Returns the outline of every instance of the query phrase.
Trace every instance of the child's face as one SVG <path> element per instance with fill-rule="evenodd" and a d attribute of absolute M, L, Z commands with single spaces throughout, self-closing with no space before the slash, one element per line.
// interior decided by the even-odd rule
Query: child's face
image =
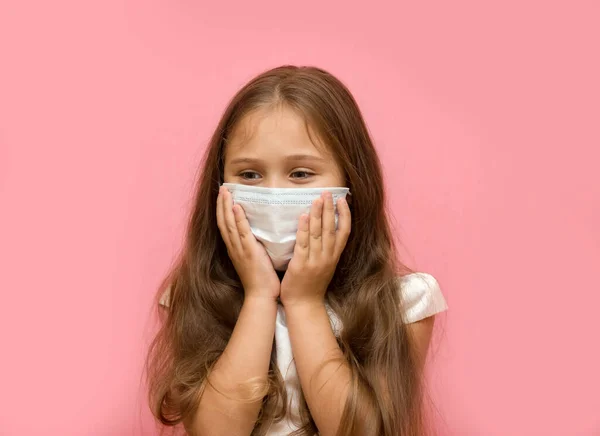
<path fill-rule="evenodd" d="M 342 169 L 332 154 L 322 145 L 314 146 L 308 133 L 304 119 L 289 108 L 284 106 L 269 110 L 263 109 L 254 112 L 243 118 L 231 134 L 225 150 L 224 175 L 224 182 L 274 188 L 313 187 L 345 187 L 345 178 Z M 316 140 L 317 134 L 310 135 Z"/>

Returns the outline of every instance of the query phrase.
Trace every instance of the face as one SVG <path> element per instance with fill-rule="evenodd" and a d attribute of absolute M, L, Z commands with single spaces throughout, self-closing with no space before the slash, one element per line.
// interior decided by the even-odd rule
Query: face
<path fill-rule="evenodd" d="M 313 144 L 311 137 L 317 142 L 318 138 L 316 134 L 309 135 L 304 118 L 285 106 L 275 108 L 255 110 L 240 121 L 230 136 L 225 148 L 224 177 L 225 182 L 272 188 L 317 187 L 346 187 L 343 170 L 324 144 Z"/>

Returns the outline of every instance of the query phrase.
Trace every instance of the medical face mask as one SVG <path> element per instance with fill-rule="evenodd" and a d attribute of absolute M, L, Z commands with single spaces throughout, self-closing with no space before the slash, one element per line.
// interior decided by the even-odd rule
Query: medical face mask
<path fill-rule="evenodd" d="M 241 205 L 249 222 L 252 231 L 257 240 L 263 244 L 273 263 L 275 269 L 281 271 L 285 270 L 293 254 L 300 215 L 304 213 L 308 214 L 313 201 L 321 196 L 322 192 L 326 191 L 331 192 L 334 204 L 336 228 L 338 219 L 337 208 L 337 199 L 346 197 L 349 192 L 349 188 L 342 187 L 326 188 L 272 188 L 258 187 L 240 184 L 224 183 L 223 185 L 232 193 L 233 203 Z"/>

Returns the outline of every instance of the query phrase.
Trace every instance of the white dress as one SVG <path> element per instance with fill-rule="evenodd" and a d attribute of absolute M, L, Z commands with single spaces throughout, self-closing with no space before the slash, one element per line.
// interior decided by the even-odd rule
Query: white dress
<path fill-rule="evenodd" d="M 300 421 L 298 412 L 299 408 L 299 395 L 301 391 L 301 387 L 294 362 L 289 335 L 287 328 L 283 306 L 279 305 L 277 313 L 275 331 L 275 338 L 277 361 L 277 365 L 284 379 L 288 400 L 287 415 L 285 419 L 272 425 L 266 435 L 271 436 L 286 436 L 293 431 L 299 428 Z M 446 310 L 448 306 L 436 279 L 428 273 L 412 273 L 399 279 L 398 287 L 404 306 L 402 317 L 405 323 L 412 323 L 426 318 Z M 341 322 L 332 310 L 328 309 L 329 316 L 334 333 L 338 336 L 342 327 Z M 169 287 L 159 302 L 164 306 L 168 306 L 168 296 L 170 289 Z"/>

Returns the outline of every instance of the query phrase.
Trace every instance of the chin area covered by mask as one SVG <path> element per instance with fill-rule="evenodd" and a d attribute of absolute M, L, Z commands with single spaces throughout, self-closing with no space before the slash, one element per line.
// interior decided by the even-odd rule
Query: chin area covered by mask
<path fill-rule="evenodd" d="M 331 192 L 334 204 L 336 227 L 338 218 L 336 203 L 339 198 L 345 198 L 349 193 L 349 188 L 343 187 L 303 188 L 270 188 L 228 183 L 222 183 L 232 195 L 234 204 L 241 205 L 249 222 L 253 234 L 264 246 L 272 261 L 275 269 L 279 271 L 285 271 L 293 254 L 300 215 L 309 212 L 313 201 L 318 198 L 326 191 Z"/>

